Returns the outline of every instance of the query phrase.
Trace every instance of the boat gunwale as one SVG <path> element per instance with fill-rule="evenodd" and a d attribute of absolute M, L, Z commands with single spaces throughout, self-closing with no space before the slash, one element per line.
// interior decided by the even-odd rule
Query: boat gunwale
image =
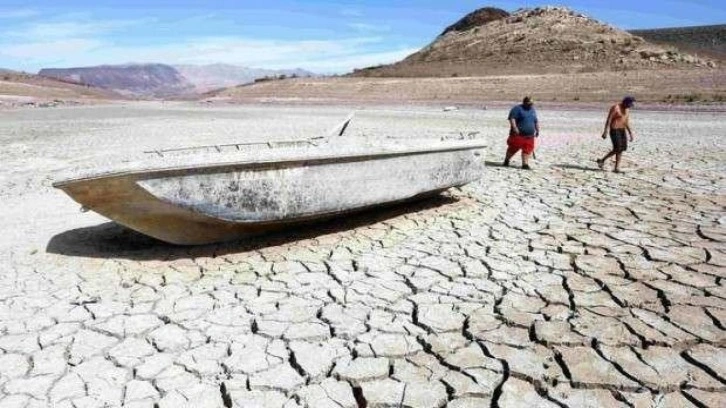
<path fill-rule="evenodd" d="M 442 153 L 471 150 L 476 150 L 486 148 L 488 144 L 476 143 L 460 143 L 457 145 L 424 149 L 412 149 L 397 151 L 380 151 L 376 153 L 362 153 L 315 156 L 305 158 L 301 157 L 266 160 L 250 160 L 221 162 L 204 165 L 184 165 L 147 169 L 112 172 L 84 177 L 71 178 L 52 183 L 52 187 L 62 189 L 67 186 L 79 183 L 114 178 L 134 177 L 138 180 L 150 179 L 162 176 L 166 177 L 185 174 L 191 170 L 196 174 L 214 173 L 226 169 L 260 169 L 258 170 L 298 167 L 306 165 L 316 165 L 364 161 L 380 158 L 389 158 L 411 156 L 423 154 Z"/>

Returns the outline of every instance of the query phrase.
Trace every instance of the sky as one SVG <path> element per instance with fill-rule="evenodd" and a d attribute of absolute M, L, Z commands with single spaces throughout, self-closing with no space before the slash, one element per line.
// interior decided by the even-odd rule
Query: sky
<path fill-rule="evenodd" d="M 722 0 L 624 0 L 562 1 L 558 3 L 521 1 L 425 0 L 309 0 L 303 1 L 281 0 L 252 1 L 210 0 L 51 0 L 0 0 L 0 68 L 37 73 L 40 68 L 136 63 L 199 64 L 222 63 L 261 68 L 280 69 L 302 68 L 323 74 L 345 73 L 357 68 L 398 61 L 431 42 L 446 27 L 477 8 L 491 6 L 512 12 L 520 8 L 553 5 L 566 6 L 606 23 L 624 29 L 720 24 L 726 23 L 726 3 Z"/>

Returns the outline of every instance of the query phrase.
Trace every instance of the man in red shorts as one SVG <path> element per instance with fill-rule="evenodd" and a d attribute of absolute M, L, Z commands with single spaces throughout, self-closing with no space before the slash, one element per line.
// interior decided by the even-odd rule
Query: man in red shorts
<path fill-rule="evenodd" d="M 534 151 L 535 145 L 535 138 L 539 136 L 539 128 L 538 119 L 534 108 L 532 99 L 528 96 L 523 99 L 522 104 L 514 106 L 510 111 L 508 118 L 510 125 L 510 133 L 507 142 L 508 147 L 503 166 L 508 167 L 510 163 L 510 159 L 520 150 L 522 150 L 522 169 L 530 170 L 529 162 L 529 158 Z"/>

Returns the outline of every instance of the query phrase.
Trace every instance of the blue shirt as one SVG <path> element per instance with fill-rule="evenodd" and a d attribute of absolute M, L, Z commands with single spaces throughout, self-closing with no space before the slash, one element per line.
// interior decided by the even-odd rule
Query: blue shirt
<path fill-rule="evenodd" d="M 517 105 L 511 109 L 508 118 L 509 120 L 514 119 L 521 135 L 533 137 L 536 133 L 536 125 L 538 121 L 535 109 L 533 107 L 528 110 L 521 105 Z"/>

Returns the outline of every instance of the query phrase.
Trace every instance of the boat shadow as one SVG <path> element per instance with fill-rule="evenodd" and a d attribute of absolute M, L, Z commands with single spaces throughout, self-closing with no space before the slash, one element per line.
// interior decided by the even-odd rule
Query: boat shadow
<path fill-rule="evenodd" d="M 287 244 L 320 236 L 354 229 L 374 224 L 406 214 L 444 206 L 456 203 L 460 200 L 450 195 L 437 195 L 412 202 L 395 204 L 381 208 L 367 210 L 322 221 L 299 225 L 283 231 L 248 237 L 235 241 L 195 246 L 181 246 L 167 243 L 142 234 L 114 222 L 107 222 L 94 226 L 75 229 L 59 233 L 51 238 L 46 248 L 47 253 L 78 257 L 97 258 L 119 258 L 139 261 L 150 260 L 163 260 L 168 261 L 185 258 L 222 256 L 227 254 L 252 251 Z"/>

